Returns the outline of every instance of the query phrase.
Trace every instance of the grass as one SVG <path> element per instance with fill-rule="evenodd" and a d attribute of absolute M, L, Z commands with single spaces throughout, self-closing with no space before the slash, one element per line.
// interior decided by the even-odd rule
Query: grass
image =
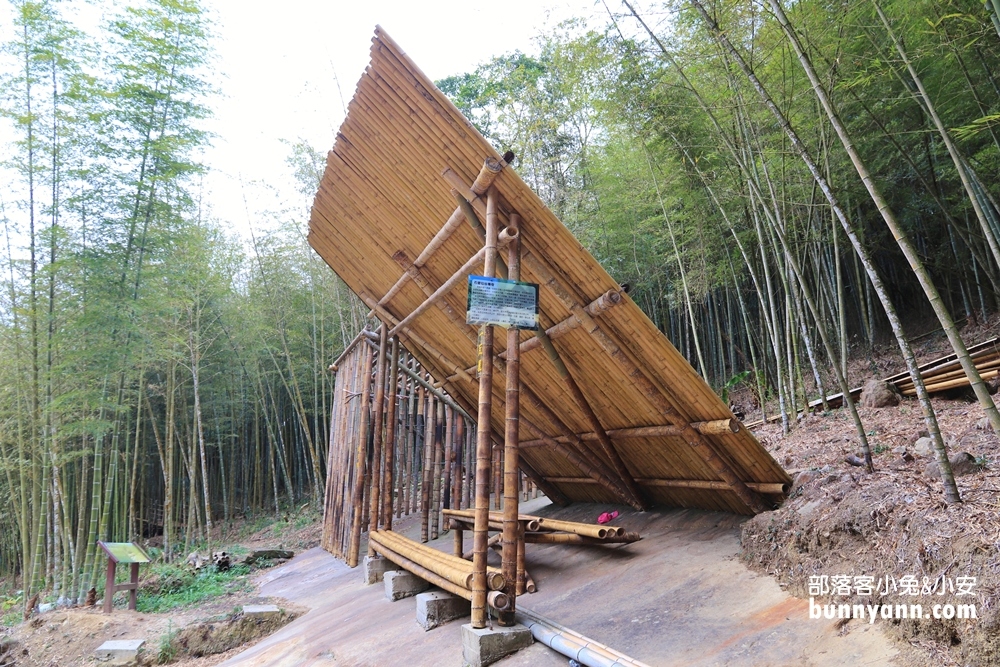
<path fill-rule="evenodd" d="M 147 578 L 146 585 L 140 584 L 140 591 L 137 597 L 137 610 L 141 612 L 161 613 L 232 593 L 253 590 L 247 577 L 251 569 L 246 565 L 238 564 L 225 571 L 218 571 L 212 566 L 207 567 L 196 574 L 192 573 L 183 565 L 161 565 L 154 565 L 152 575 Z"/>

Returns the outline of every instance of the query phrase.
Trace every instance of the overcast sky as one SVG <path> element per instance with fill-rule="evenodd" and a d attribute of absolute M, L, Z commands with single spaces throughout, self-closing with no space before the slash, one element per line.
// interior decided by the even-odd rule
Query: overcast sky
<path fill-rule="evenodd" d="M 368 63 L 370 43 L 376 24 L 381 25 L 432 80 L 469 71 L 494 56 L 514 50 L 535 52 L 534 37 L 570 17 L 598 16 L 605 11 L 599 0 L 510 0 L 482 5 L 454 0 L 416 2 L 397 0 L 360 0 L 256 2 L 218 0 L 206 4 L 215 7 L 220 97 L 214 104 L 216 114 L 210 128 L 218 135 L 206 158 L 213 171 L 205 183 L 205 197 L 216 217 L 245 234 L 248 217 L 260 225 L 263 212 L 276 210 L 283 204 L 308 205 L 308 201 L 296 195 L 284 160 L 289 151 L 283 141 L 305 140 L 326 152 L 332 145 L 357 82 Z"/>

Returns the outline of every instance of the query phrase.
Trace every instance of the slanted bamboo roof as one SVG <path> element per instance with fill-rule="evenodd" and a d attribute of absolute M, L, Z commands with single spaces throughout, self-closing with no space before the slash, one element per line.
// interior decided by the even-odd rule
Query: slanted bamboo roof
<path fill-rule="evenodd" d="M 492 182 L 499 194 L 501 230 L 513 212 L 521 215 L 522 280 L 540 283 L 540 321 L 624 465 L 624 474 L 602 447 L 582 405 L 531 332 L 522 332 L 520 433 L 522 469 L 553 497 L 570 501 L 627 502 L 630 483 L 645 504 L 753 513 L 778 503 L 791 479 L 631 299 L 511 167 L 505 167 Z M 309 243 L 356 294 L 391 328 L 407 317 L 481 249 L 483 243 L 456 207 L 455 188 L 484 216 L 485 197 L 469 191 L 487 157 L 502 165 L 502 158 L 382 29 L 375 29 L 370 64 L 362 76 L 332 151 L 311 212 Z M 466 282 L 463 278 L 434 307 L 426 308 L 398 331 L 400 340 L 471 415 L 477 414 L 476 328 L 465 324 Z M 498 359 L 494 379 L 492 423 L 495 442 L 502 442 L 504 411 L 504 365 Z M 444 239 L 436 250 L 425 252 L 435 237 Z M 504 335 L 498 334 L 496 352 L 504 351 Z"/>

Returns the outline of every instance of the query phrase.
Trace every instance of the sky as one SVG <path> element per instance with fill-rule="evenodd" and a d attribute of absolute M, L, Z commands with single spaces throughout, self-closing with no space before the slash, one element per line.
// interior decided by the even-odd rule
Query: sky
<path fill-rule="evenodd" d="M 215 136 L 201 159 L 210 169 L 200 184 L 202 211 L 220 221 L 224 228 L 248 241 L 251 230 L 260 231 L 291 217 L 306 223 L 311 197 L 299 193 L 286 160 L 290 153 L 289 143 L 303 140 L 325 154 L 332 146 L 355 87 L 369 61 L 369 51 L 376 24 L 381 26 L 432 80 L 471 71 L 493 57 L 516 50 L 537 54 L 536 38 L 570 17 L 589 19 L 592 25 L 604 25 L 606 9 L 600 0 L 512 0 L 486 5 L 455 0 L 201 0 L 211 19 L 215 57 L 209 76 L 218 93 L 208 101 L 215 115 L 204 126 Z M 58 4 L 64 17 L 93 35 L 108 13 L 135 0 L 64 0 Z M 0 1 L 0 41 L 12 39 L 14 3 Z M 0 203 L 17 200 L 19 183 L 0 167 Z M 0 147 L 12 139 L 10 123 L 0 123 Z M 7 58 L 0 60 L 0 67 L 12 66 Z"/>
<path fill-rule="evenodd" d="M 302 206 L 294 212 L 303 214 L 310 200 L 297 193 L 285 160 L 290 151 L 286 142 L 304 140 L 324 153 L 332 146 L 357 82 L 368 63 L 370 45 L 376 24 L 380 25 L 433 81 L 471 70 L 494 56 L 516 50 L 537 52 L 533 39 L 569 17 L 593 17 L 600 22 L 604 6 L 596 0 L 513 0 L 481 6 L 476 3 L 440 0 L 422 2 L 391 0 L 286 0 L 279 2 L 217 0 L 209 3 L 218 18 L 215 25 L 219 98 L 214 101 L 215 116 L 208 128 L 217 135 L 204 157 L 211 170 L 204 184 L 204 200 L 222 224 L 245 237 L 251 227 L 266 225 L 267 214 L 292 204 Z"/>

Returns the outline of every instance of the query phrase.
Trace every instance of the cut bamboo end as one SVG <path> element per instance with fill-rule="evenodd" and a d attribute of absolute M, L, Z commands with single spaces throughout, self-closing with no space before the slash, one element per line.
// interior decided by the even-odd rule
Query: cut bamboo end
<path fill-rule="evenodd" d="M 510 608 L 511 598 L 505 593 L 499 590 L 493 590 L 487 594 L 487 600 L 490 606 L 499 611 L 505 611 Z"/>
<path fill-rule="evenodd" d="M 484 195 L 505 165 L 502 161 L 492 157 L 487 157 L 476 179 L 470 188 L 471 191 L 478 196 Z"/>

